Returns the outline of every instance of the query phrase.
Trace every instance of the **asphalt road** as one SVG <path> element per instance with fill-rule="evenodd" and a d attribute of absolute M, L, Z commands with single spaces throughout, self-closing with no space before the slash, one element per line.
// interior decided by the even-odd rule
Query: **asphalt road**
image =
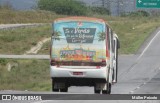
<path fill-rule="evenodd" d="M 111 94 L 160 94 L 160 44 L 160 29 L 155 32 L 147 42 L 142 47 L 138 53 L 139 54 L 131 55 L 124 55 L 119 57 L 119 66 L 118 83 L 113 85 Z M 62 101 L 55 100 L 53 101 L 30 101 L 30 103 L 53 103 L 71 102 L 88 103 L 93 103 L 102 102 L 106 103 L 107 102 L 103 100 L 99 101 L 92 100 L 90 101 L 88 100 L 86 101 L 82 99 L 91 98 L 100 98 L 100 96 L 96 94 L 93 93 L 93 87 L 70 87 L 69 90 L 68 95 L 60 97 Z M 22 91 L 21 91 L 0 91 L 1 94 L 14 93 L 36 94 L 56 94 L 58 95 L 59 93 L 45 92 Z M 106 101 L 112 103 L 137 103 L 160 103 L 160 101 L 135 101 L 129 100 L 131 101 L 125 101 L 118 100 L 114 101 Z M 75 97 L 82 100 L 77 101 L 71 100 L 73 101 L 63 101 L 63 99 L 69 98 L 71 99 L 74 97 L 69 95 L 70 94 L 81 94 L 83 95 L 75 95 L 79 97 Z M 10 101 L 0 101 L 0 103 L 10 103 Z M 22 102 L 17 101 L 13 101 L 13 103 Z M 28 103 L 28 101 L 23 101 L 24 102 L 24 103 Z M 90 95 L 85 95 L 83 94 L 89 94 Z M 61 94 L 65 94 L 63 93 L 61 93 Z"/>

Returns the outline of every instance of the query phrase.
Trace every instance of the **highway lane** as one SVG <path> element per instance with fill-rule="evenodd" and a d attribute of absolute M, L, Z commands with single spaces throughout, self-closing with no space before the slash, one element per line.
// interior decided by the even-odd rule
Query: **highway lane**
<path fill-rule="evenodd" d="M 134 92 L 134 93 L 139 94 L 143 93 L 146 94 L 160 94 L 160 71 L 159 69 L 159 73 L 150 80 L 143 85 Z"/>
<path fill-rule="evenodd" d="M 153 78 L 159 78 L 160 76 L 160 75 L 157 74 L 160 72 L 160 52 L 160 34 L 160 30 L 156 32 L 154 36 L 151 40 L 146 46 L 142 52 L 142 53 L 138 55 L 138 57 L 130 68 L 128 68 L 124 73 L 123 71 L 123 75 L 120 75 L 119 78 L 119 83 L 117 83 L 114 87 L 119 89 L 116 91 L 117 90 L 113 88 L 113 92 L 116 93 L 121 93 L 123 94 L 128 92 L 129 93 L 133 94 L 138 93 L 144 94 L 147 93 L 159 93 L 160 95 L 160 89 L 155 90 L 157 91 L 152 91 L 153 89 L 152 85 L 156 86 L 153 88 L 159 88 L 159 85 L 160 79 L 156 79 L 156 84 L 154 81 L 155 79 Z M 148 89 L 143 89 L 143 88 L 146 84 L 148 85 Z M 122 90 L 126 91 L 126 92 L 117 92 L 120 88 L 121 91 Z M 125 84 L 126 82 L 126 86 L 129 88 L 125 88 Z M 120 87 L 121 83 L 124 86 Z M 128 89 L 127 92 L 126 90 L 127 89 Z M 155 84 L 157 85 L 154 85 Z M 140 90 L 142 91 L 139 91 Z"/>

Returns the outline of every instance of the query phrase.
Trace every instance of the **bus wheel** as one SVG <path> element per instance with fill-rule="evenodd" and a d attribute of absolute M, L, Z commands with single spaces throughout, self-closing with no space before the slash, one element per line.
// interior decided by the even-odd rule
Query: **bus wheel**
<path fill-rule="evenodd" d="M 100 94 L 100 91 L 102 90 L 95 90 L 94 88 L 94 93 L 99 94 Z"/>
<path fill-rule="evenodd" d="M 64 88 L 66 89 L 60 89 L 60 92 L 68 92 L 68 88 Z"/>
<path fill-rule="evenodd" d="M 68 92 L 68 87 L 67 83 L 65 83 L 65 87 L 62 89 L 60 89 L 60 92 Z"/>
<path fill-rule="evenodd" d="M 107 94 L 111 94 L 111 83 L 109 83 L 108 86 L 109 87 L 107 91 Z"/>
<path fill-rule="evenodd" d="M 59 89 L 57 88 L 55 88 L 56 82 L 54 82 L 53 78 L 52 80 L 52 91 L 55 92 L 59 92 Z"/>
<path fill-rule="evenodd" d="M 111 83 L 107 83 L 107 88 L 108 86 L 107 90 L 102 90 L 102 94 L 110 94 L 111 92 Z"/>
<path fill-rule="evenodd" d="M 94 89 L 94 93 L 99 94 L 100 94 L 101 90 L 97 90 L 96 87 L 97 89 L 97 85 L 95 83 Z"/>

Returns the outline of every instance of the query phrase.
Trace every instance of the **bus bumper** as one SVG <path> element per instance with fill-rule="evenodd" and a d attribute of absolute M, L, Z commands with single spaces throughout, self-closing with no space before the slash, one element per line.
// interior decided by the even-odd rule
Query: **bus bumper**
<path fill-rule="evenodd" d="M 50 66 L 50 72 L 51 78 L 93 78 L 106 79 L 108 75 L 107 76 L 108 72 L 108 68 L 106 67 L 102 67 L 97 69 L 96 67 L 79 67 L 81 66 L 77 67 L 62 67 Z"/>

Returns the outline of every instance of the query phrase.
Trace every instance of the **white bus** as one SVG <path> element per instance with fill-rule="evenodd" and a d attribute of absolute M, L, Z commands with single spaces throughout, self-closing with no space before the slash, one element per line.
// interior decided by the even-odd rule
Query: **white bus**
<path fill-rule="evenodd" d="M 85 17 L 69 17 L 65 18 L 62 18 L 56 19 L 52 25 L 53 29 L 53 32 L 51 40 L 50 67 L 50 72 L 52 80 L 52 91 L 55 92 L 66 92 L 68 91 L 68 87 L 73 86 L 94 86 L 94 92 L 96 93 L 109 94 L 111 93 L 111 86 L 113 82 L 117 82 L 118 62 L 118 48 L 120 47 L 118 37 L 107 24 L 104 20 L 95 18 Z"/>

